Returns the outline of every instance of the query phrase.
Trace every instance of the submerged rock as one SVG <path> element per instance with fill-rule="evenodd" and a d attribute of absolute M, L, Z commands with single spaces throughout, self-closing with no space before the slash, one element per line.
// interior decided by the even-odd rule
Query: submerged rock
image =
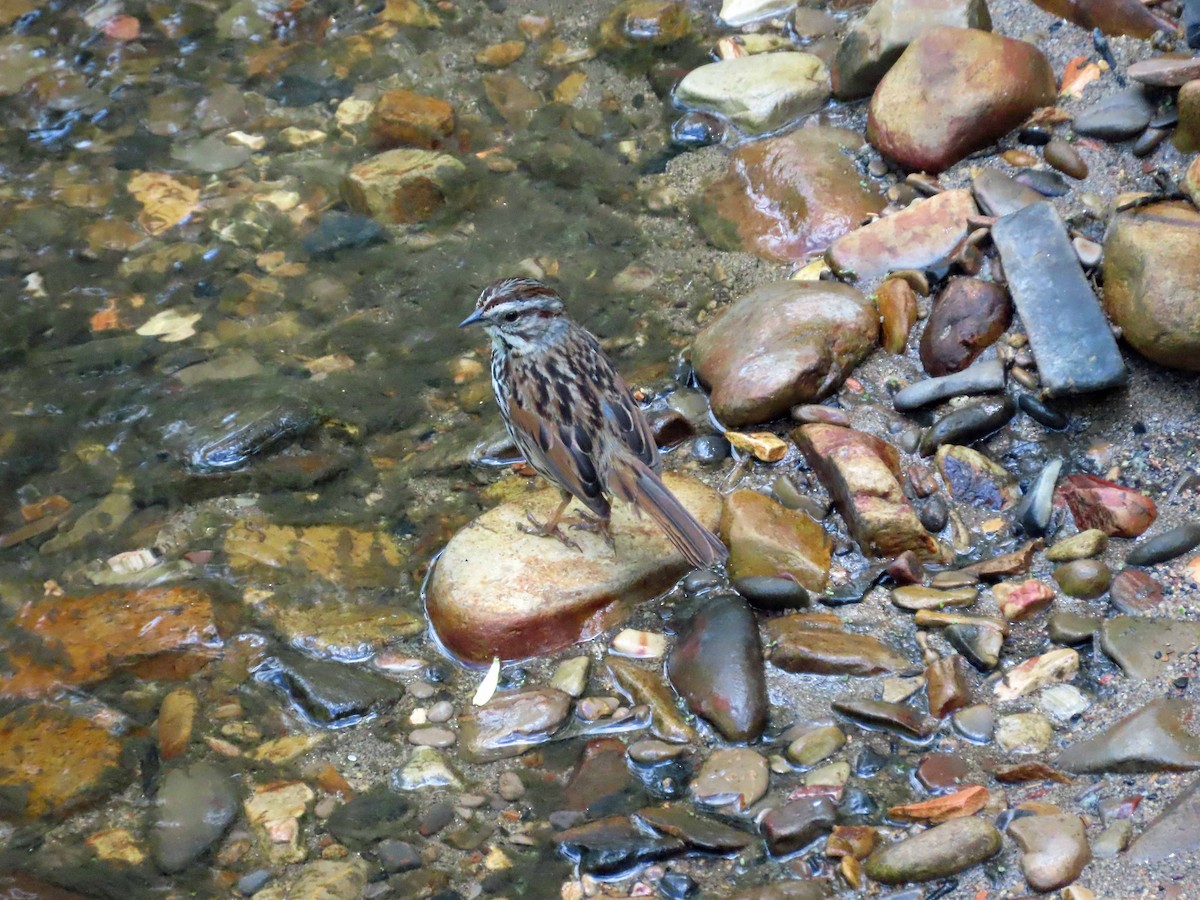
<path fill-rule="evenodd" d="M 223 834 L 236 817 L 239 807 L 239 797 L 232 774 L 211 762 L 197 762 L 185 768 L 173 769 L 164 778 L 157 795 L 158 808 L 151 834 L 151 849 L 155 863 L 164 871 L 170 873 L 181 871 L 207 851 Z"/>
<path fill-rule="evenodd" d="M 464 752 L 472 761 L 487 761 L 518 756 L 530 748 L 548 739 L 563 723 L 569 713 L 571 700 L 568 694 L 552 688 L 497 695 L 484 706 L 474 708 L 460 717 L 460 733 Z"/>
<path fill-rule="evenodd" d="M 396 149 L 384 152 L 352 167 L 343 182 L 342 191 L 347 203 L 354 211 L 367 214 L 385 224 L 407 224 L 428 221 L 444 203 L 452 180 L 465 171 L 463 164 L 452 156 L 435 151 L 415 149 Z"/>
<path fill-rule="evenodd" d="M 628 504 L 616 503 L 612 520 L 615 550 L 598 534 L 573 530 L 569 534 L 582 550 L 569 547 L 554 538 L 525 534 L 526 512 L 543 522 L 558 503 L 558 492 L 547 489 L 529 494 L 484 513 L 453 537 L 438 561 L 428 587 L 426 602 L 431 624 L 449 650 L 472 663 L 488 663 L 495 655 L 508 660 L 545 654 L 588 639 L 624 620 L 634 605 L 663 591 L 687 571 L 688 565 L 649 516 L 636 516 Z M 722 507 L 717 493 L 695 479 L 667 474 L 665 484 L 705 526 L 715 530 Z"/>
<path fill-rule="evenodd" d="M 702 65 L 688 73 L 675 88 L 675 101 L 680 105 L 723 116 L 748 133 L 757 134 L 772 131 L 801 116 L 820 108 L 830 95 L 829 70 L 819 58 L 809 53 L 787 51 L 757 54 Z"/>

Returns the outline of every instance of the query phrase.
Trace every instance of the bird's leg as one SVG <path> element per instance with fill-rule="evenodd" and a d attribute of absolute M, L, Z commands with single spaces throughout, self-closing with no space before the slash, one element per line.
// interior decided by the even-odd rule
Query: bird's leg
<path fill-rule="evenodd" d="M 615 538 L 611 530 L 611 516 L 594 516 L 581 512 L 576 515 L 576 521 L 571 523 L 570 528 L 598 534 L 602 537 L 611 550 L 616 551 Z"/>
<path fill-rule="evenodd" d="M 579 545 L 564 533 L 560 526 L 560 522 L 563 514 L 572 499 L 572 495 L 566 491 L 561 491 L 562 498 L 559 505 L 548 519 L 543 523 L 539 522 L 530 511 L 526 511 L 526 516 L 533 527 L 517 526 L 522 532 L 538 536 L 553 536 L 565 545 L 581 552 Z"/>

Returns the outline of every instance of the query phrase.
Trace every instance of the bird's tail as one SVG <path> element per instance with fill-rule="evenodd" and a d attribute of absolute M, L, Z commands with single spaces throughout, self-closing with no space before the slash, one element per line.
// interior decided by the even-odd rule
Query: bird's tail
<path fill-rule="evenodd" d="M 640 460 L 627 458 L 611 468 L 616 476 L 610 479 L 609 489 L 615 495 L 649 514 L 664 531 L 670 540 L 692 565 L 698 568 L 707 568 L 727 560 L 728 549 L 691 514 L 665 485 L 658 474 Z"/>

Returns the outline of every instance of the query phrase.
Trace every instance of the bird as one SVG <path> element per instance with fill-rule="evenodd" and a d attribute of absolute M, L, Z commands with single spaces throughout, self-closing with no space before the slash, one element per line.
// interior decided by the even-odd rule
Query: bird
<path fill-rule="evenodd" d="M 573 527 L 599 531 L 613 544 L 610 530 L 611 498 L 620 499 L 649 514 L 691 565 L 702 569 L 724 564 L 729 554 L 725 546 L 687 510 L 661 480 L 661 460 L 647 419 L 596 337 L 568 316 L 560 294 L 544 283 L 531 278 L 511 277 L 492 282 L 479 295 L 474 311 L 459 327 L 481 325 L 492 340 L 491 378 L 494 394 L 509 435 L 532 468 L 561 492 L 561 503 L 544 523 L 529 516 L 535 535 L 554 536 L 568 545 L 578 547 L 561 529 L 563 515 L 574 496 L 595 516 L 582 515 Z"/>

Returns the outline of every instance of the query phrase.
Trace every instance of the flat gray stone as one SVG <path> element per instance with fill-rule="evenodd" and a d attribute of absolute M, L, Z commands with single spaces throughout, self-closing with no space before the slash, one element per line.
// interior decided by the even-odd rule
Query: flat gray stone
<path fill-rule="evenodd" d="M 1195 859 L 1200 850 L 1200 778 L 1182 792 L 1146 829 L 1135 841 L 1129 853 L 1130 860 L 1136 864 L 1156 862 L 1172 856 Z"/>
<path fill-rule="evenodd" d="M 977 362 L 963 370 L 947 375 L 926 379 L 907 386 L 896 393 L 893 398 L 894 408 L 899 411 L 907 411 L 952 397 L 1001 391 L 1005 384 L 1005 368 L 1002 361 L 995 359 Z"/>
<path fill-rule="evenodd" d="M 1200 770 L 1200 704 L 1180 698 L 1158 698 L 1090 739 L 1077 742 L 1060 754 L 1054 764 L 1058 768 L 1074 774 L 1103 773 L 1139 773 Z"/>
<path fill-rule="evenodd" d="M 1027 331 L 1043 387 L 1050 396 L 1096 391 L 1118 386 L 1128 378 L 1126 368 L 1108 322 L 1076 256 L 1060 216 L 1048 201 L 1039 201 L 996 221 L 991 234 L 1000 254 L 1011 297 Z"/>
<path fill-rule="evenodd" d="M 1146 97 L 1140 87 L 1134 87 L 1122 92 L 1104 97 L 1075 117 L 1073 128 L 1077 134 L 1109 141 L 1120 141 L 1137 136 L 1148 126 L 1156 108 Z"/>

